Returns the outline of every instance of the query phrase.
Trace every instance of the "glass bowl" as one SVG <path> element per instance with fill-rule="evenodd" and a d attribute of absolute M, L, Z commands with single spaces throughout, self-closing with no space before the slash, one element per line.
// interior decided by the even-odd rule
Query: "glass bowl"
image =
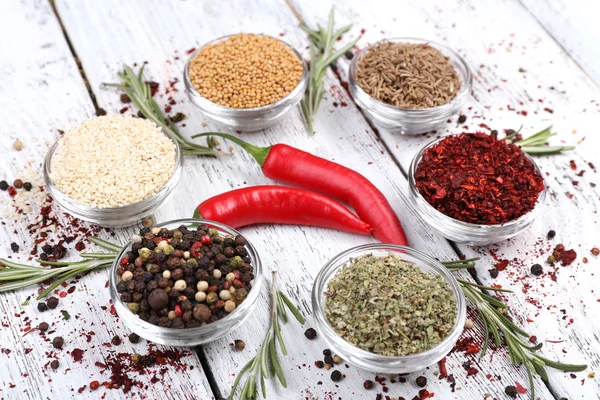
<path fill-rule="evenodd" d="M 411 162 L 408 173 L 409 189 L 409 197 L 420 215 L 428 224 L 432 228 L 448 239 L 458 243 L 470 245 L 487 245 L 499 242 L 517 235 L 526 229 L 533 223 L 544 203 L 548 186 L 544 185 L 544 189 L 539 195 L 536 205 L 532 210 L 515 220 L 510 221 L 504 224 L 483 225 L 464 222 L 450 217 L 437 210 L 426 201 L 420 193 L 416 186 L 415 173 L 425 151 L 447 137 L 447 136 L 436 140 L 423 147 L 414 157 Z M 535 162 L 528 154 L 524 153 L 527 158 L 534 166 L 537 172 L 543 177 L 539 168 Z"/>
<path fill-rule="evenodd" d="M 312 307 L 317 329 L 334 351 L 346 361 L 355 366 L 369 371 L 389 374 L 408 373 L 420 370 L 439 361 L 451 351 L 463 330 L 466 317 L 466 301 L 459 284 L 449 271 L 438 261 L 423 253 L 407 247 L 397 245 L 376 243 L 357 246 L 339 254 L 322 267 L 315 280 L 312 291 Z M 363 350 L 347 342 L 335 332 L 325 317 L 325 294 L 329 282 L 340 268 L 349 263 L 351 259 L 365 254 L 371 254 L 378 256 L 395 255 L 429 273 L 440 275 L 448 284 L 456 300 L 456 309 L 457 319 L 451 332 L 442 342 L 432 349 L 421 353 L 405 356 L 385 356 Z"/>
<path fill-rule="evenodd" d="M 427 44 L 441 51 L 450 60 L 461 80 L 461 86 L 459 92 L 449 103 L 439 106 L 421 109 L 412 109 L 395 107 L 375 99 L 365 92 L 358 84 L 356 80 L 358 61 L 368 51 L 370 47 L 384 41 L 378 42 L 363 49 L 355 55 L 351 63 L 349 73 L 349 89 L 352 96 L 361 109 L 379 126 L 393 133 L 410 134 L 420 134 L 432 131 L 438 126 L 447 122 L 447 120 L 460 111 L 469 97 L 472 89 L 473 75 L 465 60 L 457 53 L 448 47 L 428 40 L 413 38 L 395 38 L 383 40 L 387 42 L 397 42 L 419 44 Z"/>
<path fill-rule="evenodd" d="M 116 311 L 120 319 L 129 329 L 145 339 L 159 344 L 188 347 L 210 342 L 216 340 L 238 328 L 251 314 L 255 307 L 260 294 L 263 278 L 263 270 L 260 258 L 253 245 L 248 240 L 246 247 L 253 266 L 255 277 L 247 297 L 235 310 L 225 317 L 217 321 L 197 328 L 179 329 L 159 327 L 141 319 L 128 308 L 120 299 L 116 288 L 118 283 L 117 271 L 121 259 L 131 250 L 132 241 L 125 245 L 115 260 L 110 270 L 109 285 L 110 295 Z M 214 229 L 223 235 L 241 235 L 238 231 L 230 227 L 214 221 L 199 219 L 178 219 L 155 225 L 152 227 L 174 229 L 182 225 L 193 226 L 201 224 L 205 224 Z"/>
<path fill-rule="evenodd" d="M 308 81 L 308 66 L 298 51 L 288 44 L 280 39 L 274 38 L 289 47 L 303 64 L 303 73 L 299 83 L 290 93 L 280 100 L 274 103 L 260 107 L 250 108 L 235 108 L 219 105 L 201 96 L 191 82 L 189 74 L 189 67 L 191 60 L 195 58 L 199 51 L 204 47 L 226 39 L 232 35 L 228 35 L 216 39 L 207 43 L 199 49 L 192 53 L 185 65 L 184 70 L 184 81 L 187 94 L 192 103 L 196 105 L 204 115 L 212 121 L 232 130 L 253 131 L 262 130 L 275 124 L 300 102 L 304 95 Z"/>
<path fill-rule="evenodd" d="M 52 158 L 60 142 L 61 138 L 55 141 L 47 153 L 44 161 L 43 172 L 45 182 L 50 194 L 54 199 L 66 212 L 79 219 L 104 227 L 124 227 L 134 225 L 140 222 L 144 223 L 167 199 L 171 195 L 180 179 L 183 167 L 183 159 L 180 145 L 172 134 L 163 130 L 164 134 L 174 143 L 176 160 L 173 174 L 161 189 L 156 193 L 140 201 L 126 206 L 109 208 L 96 208 L 80 202 L 69 197 L 55 186 L 50 176 Z"/>

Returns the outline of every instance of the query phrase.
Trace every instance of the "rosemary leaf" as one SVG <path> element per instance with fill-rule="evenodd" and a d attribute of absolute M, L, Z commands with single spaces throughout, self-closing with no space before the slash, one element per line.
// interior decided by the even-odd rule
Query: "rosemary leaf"
<path fill-rule="evenodd" d="M 323 82 L 328 67 L 342 55 L 356 44 L 359 39 L 358 37 L 335 51 L 334 52 L 333 47 L 338 37 L 350 30 L 351 24 L 334 31 L 334 14 L 333 9 L 330 12 L 326 29 L 317 24 L 317 30 L 313 30 L 304 24 L 299 25 L 301 29 L 306 32 L 311 43 L 309 47 L 310 63 L 308 89 L 301 103 L 301 107 L 307 127 L 310 133 L 315 133 L 314 128 L 314 120 L 324 93 Z"/>

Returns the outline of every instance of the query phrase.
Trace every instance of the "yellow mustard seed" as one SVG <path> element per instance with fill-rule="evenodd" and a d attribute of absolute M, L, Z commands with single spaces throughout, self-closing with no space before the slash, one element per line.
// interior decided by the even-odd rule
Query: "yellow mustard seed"
<path fill-rule="evenodd" d="M 262 35 L 241 33 L 202 48 L 194 58 L 190 61 L 189 72 L 191 82 L 201 96 L 215 103 L 232 108 L 251 108 L 263 106 L 277 102 L 286 96 L 297 86 L 301 79 L 303 71 L 302 61 L 295 55 L 291 48 L 275 38 Z"/>

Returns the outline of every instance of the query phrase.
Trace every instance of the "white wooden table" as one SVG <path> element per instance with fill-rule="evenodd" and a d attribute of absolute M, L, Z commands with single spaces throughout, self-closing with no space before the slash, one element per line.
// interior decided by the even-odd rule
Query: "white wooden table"
<path fill-rule="evenodd" d="M 589 250 L 600 243 L 598 174 L 587 162 L 600 166 L 599 109 L 600 65 L 596 41 L 600 33 L 594 12 L 582 1 L 484 0 L 398 1 L 266 0 L 223 1 L 111 0 L 98 1 L 56 0 L 55 11 L 47 0 L 20 0 L 0 3 L 0 178 L 11 181 L 29 167 L 38 170 L 49 143 L 57 138 L 58 132 L 94 115 L 98 106 L 114 114 L 122 108 L 117 91 L 100 89 L 101 82 L 113 82 L 124 64 L 147 62 L 146 77 L 160 83 L 159 103 L 166 104 L 165 86 L 176 77 L 173 109 L 189 116 L 182 131 L 186 135 L 216 129 L 186 99 L 181 80 L 186 51 L 219 36 L 242 31 L 278 35 L 299 49 L 305 49 L 308 41 L 298 28 L 299 18 L 311 25 L 323 21 L 334 5 L 338 24 L 354 23 L 348 38 L 363 34 L 359 47 L 386 37 L 422 37 L 444 42 L 464 55 L 476 75 L 472 98 L 463 111 L 470 132 L 484 124 L 496 129 L 523 127 L 530 134 L 552 123 L 562 142 L 578 144 L 576 152 L 538 159 L 550 191 L 543 214 L 530 229 L 515 239 L 489 247 L 453 246 L 426 226 L 406 199 L 407 185 L 404 173 L 414 153 L 436 135 L 405 137 L 374 129 L 343 90 L 349 61 L 343 57 L 337 64 L 339 76 L 330 71 L 326 79 L 327 94 L 316 122 L 317 135 L 307 135 L 298 110 L 275 127 L 245 136 L 256 145 L 284 142 L 358 170 L 383 191 L 401 219 L 412 246 L 442 259 L 454 259 L 458 253 L 480 256 L 477 279 L 484 284 L 499 284 L 516 292 L 506 298 L 520 324 L 544 344 L 541 354 L 568 362 L 589 364 L 588 370 L 575 375 L 549 369 L 549 384 L 536 379 L 535 389 L 540 399 L 600 399 L 599 379 L 587 374 L 600 369 L 600 262 Z M 126 329 L 110 312 L 106 270 L 79 279 L 74 292 L 62 299 L 58 309 L 39 314 L 34 301 L 21 305 L 36 289 L 0 294 L 0 399 L 131 398 L 120 390 L 89 390 L 89 382 L 109 379 L 96 364 L 119 352 L 146 354 L 149 343 L 129 344 Z M 287 391 L 269 381 L 267 387 L 270 399 L 375 399 L 381 388 L 363 390 L 364 379 L 374 379 L 374 373 L 342 367 L 346 378 L 337 384 L 313 365 L 327 346 L 321 338 L 308 342 L 301 333 L 313 324 L 309 304 L 312 280 L 321 266 L 337 252 L 373 239 L 328 230 L 294 226 L 260 226 L 242 230 L 260 251 L 266 269 L 278 268 L 284 288 L 308 318 L 304 328 L 292 322 L 283 331 L 290 355 L 282 361 L 289 383 Z M 254 354 L 269 321 L 266 290 L 254 315 L 244 327 L 221 340 L 195 349 L 185 349 L 186 372 L 167 367 L 165 372 L 135 377 L 148 385 L 133 389 L 136 398 L 210 399 L 228 396 L 237 370 Z M 504 386 L 518 382 L 527 387 L 525 370 L 512 368 L 503 348 L 479 358 L 457 351 L 448 356 L 447 369 L 456 378 L 456 392 L 447 381 L 437 379 L 437 366 L 409 375 L 406 383 L 388 383 L 388 397 L 412 399 L 419 391 L 413 380 L 420 374 L 429 378 L 427 389 L 441 399 L 505 399 Z M 190 216 L 195 204 L 211 196 L 237 187 L 269 183 L 250 156 L 236 150 L 232 158 L 188 158 L 175 197 L 158 212 L 161 221 Z M 24 221 L 8 221 L 7 204 L 0 204 L 0 257 L 11 255 L 10 242 L 18 242 L 24 260 L 32 243 L 25 226 L 40 211 L 37 203 Z M 544 261 L 553 245 L 559 243 L 576 250 L 579 256 L 571 266 L 558 268 L 557 280 L 528 277 L 531 264 Z M 53 346 L 36 332 L 24 333 L 44 320 L 65 339 L 65 347 L 57 353 L 61 366 L 56 372 L 48 368 Z M 491 254 L 511 262 L 496 280 L 486 271 L 496 262 Z M 241 338 L 248 344 L 243 352 L 232 351 L 230 343 Z M 465 332 L 465 337 L 482 337 L 482 325 L 477 321 L 474 329 Z M 455 119 L 437 134 L 461 131 Z M 462 364 L 470 359 L 479 373 L 470 377 Z M 124 240 L 134 229 L 116 230 L 116 240 Z M 26 146 L 21 152 L 12 149 L 12 143 L 18 137 Z M 115 333 L 125 339 L 119 347 L 109 345 Z M 84 349 L 81 362 L 71 356 L 73 349 Z M 558 233 L 551 243 L 544 238 L 550 228 Z M 62 320 L 62 308 L 71 314 L 71 320 Z M 344 101 L 348 107 L 333 106 Z"/>

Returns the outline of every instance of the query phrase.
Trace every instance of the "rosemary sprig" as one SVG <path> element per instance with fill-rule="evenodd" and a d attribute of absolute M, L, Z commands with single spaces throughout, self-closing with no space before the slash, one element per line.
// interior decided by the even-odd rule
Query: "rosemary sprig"
<path fill-rule="evenodd" d="M 36 297 L 36 301 L 44 297 L 61 284 L 69 279 L 88 271 L 99 268 L 105 267 L 112 264 L 121 249 L 121 246 L 96 237 L 87 238 L 93 243 L 109 251 L 108 252 L 90 253 L 79 253 L 85 260 L 74 262 L 59 262 L 45 261 L 40 259 L 36 260 L 40 264 L 52 266 L 56 266 L 58 268 L 46 268 L 42 266 L 34 266 L 17 263 L 4 259 L 0 259 L 0 292 L 4 292 L 26 288 L 49 279 L 53 279 L 53 283 Z"/>
<path fill-rule="evenodd" d="M 513 366 L 524 365 L 527 373 L 530 389 L 530 399 L 535 400 L 535 390 L 532 377 L 537 374 L 543 381 L 547 382 L 548 378 L 545 368 L 546 366 L 560 370 L 572 372 L 580 372 L 586 369 L 588 365 L 581 365 L 565 364 L 547 359 L 534 352 L 542 348 L 542 342 L 535 346 L 530 346 L 521 338 L 530 338 L 529 334 L 504 315 L 508 307 L 505 303 L 485 293 L 484 290 L 510 292 L 509 290 L 479 285 L 462 279 L 458 279 L 465 295 L 475 306 L 482 320 L 485 331 L 483 345 L 480 354 L 480 358 L 484 356 L 489 346 L 489 341 L 493 340 L 496 346 L 500 346 L 504 337 Z M 451 272 L 464 268 L 461 264 L 473 266 L 477 258 L 465 260 L 442 262 Z"/>
<path fill-rule="evenodd" d="M 506 136 L 504 140 L 509 140 L 513 143 L 519 146 L 522 150 L 530 155 L 550 155 L 562 153 L 563 151 L 567 151 L 575 149 L 575 146 L 550 146 L 548 143 L 548 139 L 557 134 L 551 132 L 552 126 L 550 126 L 527 138 L 519 140 L 515 140 L 522 127 L 518 131 L 514 131 Z"/>
<path fill-rule="evenodd" d="M 340 36 L 349 31 L 352 25 L 348 25 L 334 31 L 334 12 L 332 8 L 329 15 L 327 27 L 325 28 L 317 24 L 317 29 L 313 30 L 304 24 L 300 24 L 300 28 L 307 33 L 310 41 L 309 49 L 310 61 L 309 81 L 307 91 L 304 98 L 301 102 L 301 106 L 307 127 L 310 132 L 314 134 L 314 119 L 318 109 L 324 93 L 323 82 L 328 66 L 356 44 L 359 38 L 355 39 L 338 49 L 334 51 L 334 44 Z"/>
<path fill-rule="evenodd" d="M 207 156 L 216 156 L 223 155 L 223 153 L 215 149 L 196 144 L 184 138 L 178 130 L 175 124 L 169 118 L 164 116 L 162 111 L 152 96 L 150 85 L 144 82 L 143 78 L 144 64 L 140 68 L 137 75 L 130 66 L 125 65 L 123 72 L 117 72 L 122 81 L 119 83 L 104 83 L 103 87 L 117 87 L 124 91 L 146 118 L 154 122 L 167 132 L 171 133 L 180 144 L 184 155 Z"/>
<path fill-rule="evenodd" d="M 241 390 L 239 400 L 253 400 L 257 399 L 257 376 L 259 379 L 261 388 L 262 396 L 266 398 L 265 380 L 276 375 L 280 383 L 284 388 L 288 386 L 285 376 L 278 359 L 277 350 L 277 342 L 284 356 L 288 354 L 281 333 L 281 327 L 280 322 L 287 323 L 288 320 L 286 308 L 293 314 L 300 324 L 304 324 L 305 320 L 298 310 L 292 303 L 287 296 L 276 288 L 276 277 L 277 271 L 272 271 L 271 296 L 272 301 L 271 308 L 271 319 L 269 328 L 262 343 L 257 355 L 250 360 L 239 372 L 234 382 L 228 399 L 233 400 L 235 394 L 243 375 L 247 373 L 245 382 L 240 386 Z"/>

